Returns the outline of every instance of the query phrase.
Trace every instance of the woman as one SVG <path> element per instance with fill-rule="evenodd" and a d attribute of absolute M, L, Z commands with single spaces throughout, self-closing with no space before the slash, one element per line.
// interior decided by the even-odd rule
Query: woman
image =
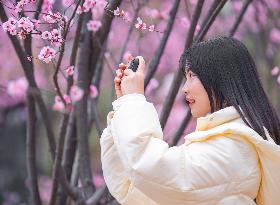
<path fill-rule="evenodd" d="M 148 102 L 144 95 L 144 83 L 145 63 L 142 57 L 139 57 L 140 63 L 137 73 L 127 68 L 124 72 L 124 76 L 118 71 L 115 80 L 115 87 L 118 99 L 113 102 L 113 110 L 107 115 L 107 126 L 104 130 L 100 141 L 102 166 L 104 177 L 109 190 L 119 203 L 131 205 L 149 205 L 153 204 L 166 205 L 237 205 L 277 205 L 280 200 L 280 127 L 279 120 L 264 91 L 260 82 L 254 61 L 245 46 L 239 41 L 233 38 L 225 37 L 218 37 L 194 45 L 185 51 L 179 63 L 186 62 L 183 71 L 186 81 L 182 90 L 188 102 L 193 116 L 197 118 L 197 123 L 195 131 L 185 136 L 185 143 L 179 146 L 171 147 L 163 140 L 163 133 L 159 122 L 158 115 L 152 103 Z"/>

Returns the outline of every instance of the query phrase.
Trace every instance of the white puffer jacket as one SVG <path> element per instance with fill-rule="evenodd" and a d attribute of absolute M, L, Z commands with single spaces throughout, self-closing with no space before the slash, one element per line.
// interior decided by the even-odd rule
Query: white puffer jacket
<path fill-rule="evenodd" d="M 105 181 L 111 194 L 116 198 L 119 203 L 127 205 L 246 205 L 255 205 L 254 198 L 258 205 L 276 205 L 280 203 L 280 149 L 267 134 L 269 141 L 265 140 L 245 124 L 236 110 L 233 106 L 227 107 L 218 111 L 197 119 L 197 126 L 195 131 L 185 136 L 185 143 L 179 146 L 171 147 L 163 140 L 163 133 L 156 110 L 153 104 L 147 101 L 144 95 L 135 93 L 120 97 L 112 103 L 114 111 L 110 111 L 107 116 L 107 126 L 103 131 L 100 142 L 102 167 Z"/>

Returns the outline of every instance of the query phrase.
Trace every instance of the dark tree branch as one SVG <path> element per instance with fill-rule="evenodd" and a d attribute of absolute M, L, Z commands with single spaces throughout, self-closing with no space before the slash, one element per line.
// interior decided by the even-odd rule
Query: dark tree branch
<path fill-rule="evenodd" d="M 37 103 L 39 109 L 41 113 L 42 118 L 46 128 L 49 146 L 50 152 L 53 159 L 54 159 L 55 155 L 55 151 L 56 147 L 54 135 L 50 121 L 47 111 L 47 109 L 37 85 L 35 81 L 34 75 L 31 62 L 27 61 L 27 56 L 20 44 L 19 40 L 14 36 L 12 36 L 8 34 L 16 53 L 19 59 L 26 77 L 30 87 L 35 94 L 34 97 Z M 6 13 L 2 4 L 0 4 L 0 17 L 2 22 L 4 22 L 8 20 Z"/>
<path fill-rule="evenodd" d="M 236 19 L 236 20 L 233 26 L 230 30 L 229 35 L 231 37 L 233 37 L 237 29 L 241 22 L 246 11 L 248 7 L 252 1 L 253 0 L 246 0 L 246 3 L 245 1 L 240 12 Z"/>
<path fill-rule="evenodd" d="M 175 18 L 179 7 L 180 1 L 181 0 L 175 0 L 175 1 L 171 10 L 170 9 L 169 17 L 170 15 L 168 22 L 167 21 L 167 26 L 165 30 L 164 34 L 162 38 L 159 46 L 149 66 L 149 70 L 148 68 L 147 71 L 144 82 L 144 87 L 145 89 L 155 73 L 160 61 L 160 59 L 163 53 L 169 37 L 172 30 Z"/>
<path fill-rule="evenodd" d="M 66 132 L 65 143 L 64 152 L 62 160 L 62 167 L 64 168 L 67 180 L 70 181 L 71 178 L 72 168 L 76 151 L 77 138 L 76 134 L 76 130 L 75 117 L 73 111 L 70 116 L 70 120 L 68 120 L 64 118 L 68 118 L 68 116 L 64 115 L 62 124 L 64 124 L 63 121 L 67 120 L 68 124 L 69 125 L 61 128 L 67 129 L 67 133 L 65 130 L 61 130 L 61 132 Z M 70 65 L 76 65 L 76 58 L 79 44 L 82 25 L 83 21 L 84 13 L 82 13 L 79 17 L 76 33 L 74 41 L 70 58 Z M 57 205 L 65 204 L 67 199 L 67 195 L 61 188 L 58 192 L 58 194 L 56 202 Z M 68 76 L 67 79 L 67 93 L 69 94 L 71 86 L 73 85 L 73 76 Z"/>
<path fill-rule="evenodd" d="M 125 52 L 131 36 L 133 30 L 135 26 L 135 23 L 138 17 L 139 12 L 142 6 L 142 5 L 138 0 L 137 2 L 137 6 L 134 12 L 133 20 L 132 21 L 129 28 L 127 35 L 125 39 L 124 44 L 122 48 L 119 60 L 119 62 L 120 64 L 123 60 L 123 56 Z"/>
<path fill-rule="evenodd" d="M 106 185 L 96 190 L 96 192 L 87 200 L 86 205 L 97 205 L 102 197 L 108 193 L 109 193 L 109 191 Z"/>
<path fill-rule="evenodd" d="M 69 20 L 65 27 L 64 25 L 63 32 L 63 41 L 60 47 L 60 51 L 57 63 L 56 64 L 55 72 L 53 76 L 53 80 L 55 87 L 55 89 L 58 95 L 66 107 L 66 103 L 67 104 L 61 92 L 58 81 L 58 73 L 60 69 L 61 63 L 64 55 L 66 39 L 68 34 L 71 22 L 75 16 L 79 5 L 85 1 L 83 0 L 78 0 L 78 2 Z M 64 24 L 67 22 L 63 18 Z"/>
<path fill-rule="evenodd" d="M 85 13 L 85 21 L 83 24 L 83 40 L 81 43 L 79 54 L 78 62 L 78 66 L 79 71 L 78 76 L 78 85 L 84 92 L 83 98 L 79 101 L 75 107 L 76 108 L 77 128 L 78 137 L 79 165 L 79 170 L 81 182 L 85 197 L 88 198 L 95 192 L 95 188 L 92 182 L 92 176 L 90 164 L 90 154 L 88 142 L 88 130 L 87 107 L 89 80 L 89 72 L 91 52 L 92 50 L 91 45 L 91 39 L 92 33 L 87 29 L 86 24 L 91 17 L 91 13 Z"/>
<path fill-rule="evenodd" d="M 30 184 L 31 202 L 32 204 L 36 205 L 40 205 L 42 204 L 39 192 L 37 177 L 36 160 L 36 120 L 37 122 L 36 115 L 35 102 L 33 97 L 32 96 L 28 94 L 27 97 L 28 118 L 27 123 L 27 131 L 26 148 L 27 172 L 28 176 L 28 180 Z"/>
<path fill-rule="evenodd" d="M 211 16 L 212 14 L 215 10 L 220 2 L 220 0 L 214 0 L 214 1 L 211 6 L 207 13 L 207 14 L 203 20 L 201 24 L 201 28 L 205 27 L 206 24 L 208 20 Z"/>
<path fill-rule="evenodd" d="M 171 87 L 168 93 L 168 96 L 165 101 L 163 107 L 160 117 L 160 122 L 163 130 L 164 128 L 166 123 L 169 115 L 176 96 L 176 95 L 178 92 L 183 77 L 181 73 L 181 67 L 182 67 L 184 63 L 183 63 L 179 65 L 179 68 L 175 75 L 174 79 L 173 79 Z M 199 18 L 201 14 L 201 12 L 204 2 L 204 0 L 199 0 L 196 6 L 193 16 L 191 24 L 186 40 L 185 45 L 185 49 L 191 45 L 193 38 L 196 26 Z"/>
<path fill-rule="evenodd" d="M 210 27 L 213 23 L 215 19 L 222 9 L 227 1 L 228 0 L 221 0 L 215 9 L 211 14 L 211 15 L 207 21 L 207 22 L 203 28 L 202 26 L 202 28 L 198 34 L 195 39 L 195 42 L 198 42 L 202 40 L 208 31 Z"/>

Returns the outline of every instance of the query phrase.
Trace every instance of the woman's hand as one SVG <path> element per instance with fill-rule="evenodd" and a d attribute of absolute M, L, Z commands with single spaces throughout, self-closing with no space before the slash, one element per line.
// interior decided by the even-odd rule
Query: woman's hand
<path fill-rule="evenodd" d="M 127 69 L 125 65 L 125 68 L 124 65 L 120 64 L 119 68 L 116 72 L 116 76 L 114 80 L 115 84 L 115 89 L 117 97 L 118 98 L 124 95 L 132 93 L 137 93 L 144 94 L 144 82 L 145 66 L 145 62 L 142 56 L 135 57 L 139 59 L 139 64 L 138 68 L 136 72 L 133 72 L 131 69 Z"/>
<path fill-rule="evenodd" d="M 122 96 L 123 96 L 123 94 L 121 90 L 121 77 L 122 75 L 119 68 L 116 72 L 117 75 L 116 76 L 114 79 L 114 84 L 115 90 L 117 97 L 118 98 Z"/>

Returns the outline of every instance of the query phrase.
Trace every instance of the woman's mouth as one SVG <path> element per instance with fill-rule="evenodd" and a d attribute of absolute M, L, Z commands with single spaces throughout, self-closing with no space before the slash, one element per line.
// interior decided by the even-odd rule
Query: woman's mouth
<path fill-rule="evenodd" d="M 195 102 L 195 100 L 193 99 L 185 99 L 187 100 L 187 104 L 190 106 L 192 106 Z"/>

